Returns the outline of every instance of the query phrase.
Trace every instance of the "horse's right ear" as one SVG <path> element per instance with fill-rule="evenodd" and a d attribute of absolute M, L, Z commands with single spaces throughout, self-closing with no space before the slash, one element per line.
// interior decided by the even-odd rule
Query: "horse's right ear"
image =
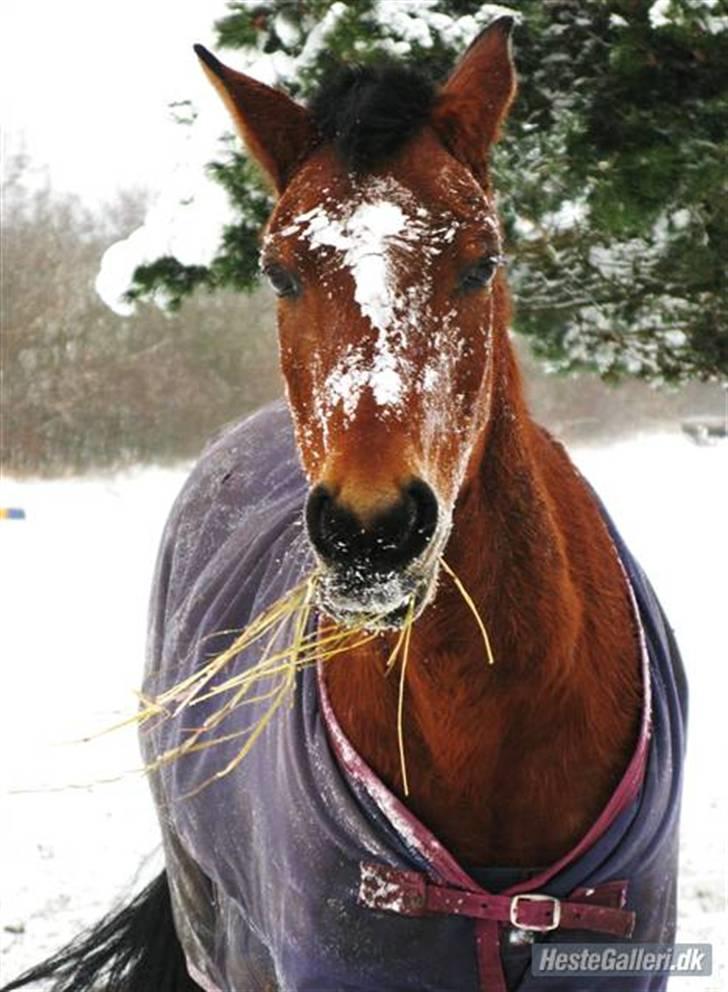
<path fill-rule="evenodd" d="M 451 152 L 481 178 L 485 177 L 489 152 L 516 92 L 516 76 L 511 53 L 510 38 L 514 22 L 511 16 L 500 16 L 490 23 L 472 43 L 441 90 L 433 112 L 432 123 Z"/>
<path fill-rule="evenodd" d="M 194 50 L 199 58 L 208 77 L 226 105 L 240 134 L 252 156 L 257 160 L 280 194 L 297 168 L 318 141 L 317 131 L 308 111 L 283 93 L 226 66 L 201 45 L 195 45 Z"/>

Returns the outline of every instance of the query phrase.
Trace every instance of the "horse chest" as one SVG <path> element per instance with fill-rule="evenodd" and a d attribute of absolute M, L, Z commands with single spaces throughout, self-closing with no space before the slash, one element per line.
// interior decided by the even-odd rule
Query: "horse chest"
<path fill-rule="evenodd" d="M 546 741 L 537 746 L 525 744 L 526 733 L 512 727 L 507 733 L 503 718 L 480 712 L 469 729 L 464 723 L 462 708 L 450 719 L 441 701 L 437 719 L 444 729 L 434 747 L 426 744 L 410 716 L 406 737 L 410 792 L 406 800 L 403 795 L 401 768 L 396 731 L 396 707 L 394 703 L 368 708 L 365 693 L 350 686 L 352 665 L 341 664 L 344 691 L 337 695 L 340 683 L 332 670 L 327 679 L 334 711 L 352 745 L 377 774 L 463 863 L 481 866 L 535 866 L 551 863 L 570 849 L 586 831 L 610 795 L 626 765 L 637 736 L 637 726 L 630 728 L 629 747 L 605 763 L 603 749 L 590 747 L 577 725 L 570 729 L 563 720 Z M 508 743 L 515 735 L 521 742 L 518 748 Z M 454 726 L 449 743 L 447 725 Z M 577 749 L 571 746 L 575 737 L 579 742 Z"/>

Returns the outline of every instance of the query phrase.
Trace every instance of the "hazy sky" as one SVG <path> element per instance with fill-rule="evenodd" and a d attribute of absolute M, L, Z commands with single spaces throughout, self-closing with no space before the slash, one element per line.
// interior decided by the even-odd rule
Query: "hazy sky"
<path fill-rule="evenodd" d="M 212 115 L 221 132 L 227 127 L 225 113 L 204 77 L 190 48 L 197 41 L 213 47 L 212 23 L 227 9 L 222 0 L 4 0 L 0 4 L 0 117 L 2 121 L 4 155 L 18 146 L 18 135 L 23 134 L 26 148 L 36 162 L 48 165 L 53 185 L 98 202 L 119 187 L 140 184 L 155 189 L 162 185 L 177 154 L 176 126 L 169 124 L 168 102 L 191 97 Z"/>

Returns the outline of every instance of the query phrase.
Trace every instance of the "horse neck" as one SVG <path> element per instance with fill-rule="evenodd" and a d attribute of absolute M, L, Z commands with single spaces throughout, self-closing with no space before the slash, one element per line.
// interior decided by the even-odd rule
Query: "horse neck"
<path fill-rule="evenodd" d="M 411 793 L 406 802 L 463 860 L 484 864 L 542 865 L 558 857 L 580 837 L 598 813 L 619 778 L 633 746 L 640 712 L 640 679 L 637 646 L 626 585 L 603 521 L 587 488 L 563 451 L 528 417 L 513 356 L 503 332 L 500 365 L 495 368 L 490 422 L 475 469 L 459 498 L 445 559 L 470 595 L 487 628 L 496 664 L 489 666 L 472 610 L 452 581 L 443 574 L 435 602 L 413 626 L 406 673 L 404 723 L 405 757 Z M 353 744 L 391 788 L 403 795 L 403 779 L 397 735 L 398 674 L 383 675 L 393 638 L 385 637 L 330 667 L 327 677 L 333 708 Z"/>

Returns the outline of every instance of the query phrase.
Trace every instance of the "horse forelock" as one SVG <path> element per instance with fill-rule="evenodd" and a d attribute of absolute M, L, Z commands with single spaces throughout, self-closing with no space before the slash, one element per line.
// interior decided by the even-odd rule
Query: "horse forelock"
<path fill-rule="evenodd" d="M 436 94 L 435 86 L 421 73 L 411 68 L 391 63 L 369 66 L 341 66 L 328 76 L 310 102 L 310 107 L 316 127 L 324 140 L 332 143 L 339 157 L 349 169 L 359 172 L 373 170 L 398 152 L 420 129 L 430 117 Z"/>

